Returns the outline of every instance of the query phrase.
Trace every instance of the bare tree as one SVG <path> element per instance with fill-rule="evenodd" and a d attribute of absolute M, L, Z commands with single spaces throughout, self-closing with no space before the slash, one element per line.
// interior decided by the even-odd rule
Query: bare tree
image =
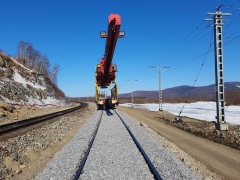
<path fill-rule="evenodd" d="M 56 64 L 56 66 L 55 64 L 50 72 L 50 65 L 48 57 L 46 55 L 42 55 L 42 53 L 35 49 L 31 43 L 27 42 L 20 41 L 18 45 L 18 54 L 16 55 L 18 60 L 22 63 L 29 68 L 33 69 L 49 78 L 53 84 L 56 83 L 57 83 L 57 76 L 60 66 Z"/>
<path fill-rule="evenodd" d="M 28 61 L 29 63 L 29 61 L 30 50 L 33 50 L 33 47 L 31 43 L 20 41 L 18 45 L 18 53 L 17 57 L 19 61 L 20 61 L 25 65 L 29 65 Z"/>
<path fill-rule="evenodd" d="M 49 77 L 51 81 L 55 84 L 57 84 L 57 78 L 58 72 L 60 68 L 61 67 L 57 64 L 55 64 L 52 69 L 51 74 L 50 72 L 50 77 Z"/>
<path fill-rule="evenodd" d="M 48 59 L 47 56 L 43 55 L 41 59 L 41 64 L 42 68 L 40 69 L 42 69 L 42 73 L 46 76 L 48 77 L 49 75 L 50 64 Z"/>
<path fill-rule="evenodd" d="M 42 55 L 41 54 L 39 51 L 35 51 L 32 53 L 31 60 L 32 68 L 36 70 L 37 70 L 38 66 L 41 62 Z"/>

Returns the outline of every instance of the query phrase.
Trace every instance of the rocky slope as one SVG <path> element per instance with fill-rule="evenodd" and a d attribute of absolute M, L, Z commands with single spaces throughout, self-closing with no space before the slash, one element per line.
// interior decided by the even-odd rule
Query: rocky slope
<path fill-rule="evenodd" d="M 59 105 L 60 101 L 56 101 L 56 90 L 50 80 L 43 75 L 25 67 L 16 60 L 12 58 L 2 54 L 0 54 L 0 100 L 10 103 L 15 104 L 13 103 L 22 104 L 35 104 L 33 103 L 42 104 L 54 103 Z"/>

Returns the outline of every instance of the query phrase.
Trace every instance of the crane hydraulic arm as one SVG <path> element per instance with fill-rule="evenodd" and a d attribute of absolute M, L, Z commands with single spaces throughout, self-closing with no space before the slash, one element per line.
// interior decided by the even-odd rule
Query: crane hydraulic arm
<path fill-rule="evenodd" d="M 106 38 L 105 51 L 103 58 L 101 58 L 100 63 L 96 65 L 95 87 L 95 91 L 96 101 L 98 108 L 98 109 L 107 108 L 112 108 L 116 106 L 114 105 L 118 105 L 118 90 L 116 81 L 116 77 L 115 73 L 117 72 L 117 68 L 115 64 L 114 66 L 112 63 L 115 47 L 116 47 L 117 39 L 120 38 L 124 37 L 124 31 L 120 31 L 121 22 L 120 17 L 118 14 L 111 14 L 108 18 L 108 32 L 103 31 L 99 33 L 101 38 Z M 108 98 L 105 91 L 101 92 L 102 91 L 98 91 L 98 88 L 107 88 L 110 84 L 111 94 L 111 99 Z"/>
<path fill-rule="evenodd" d="M 105 49 L 104 57 L 100 60 L 100 64 L 97 65 L 96 72 L 96 83 L 98 87 L 104 88 L 108 87 L 111 82 L 115 80 L 115 73 L 117 70 L 116 66 L 112 65 L 112 61 L 118 37 L 119 38 L 125 37 L 124 36 L 124 32 L 120 31 L 121 21 L 120 16 L 117 14 L 111 14 L 108 18 L 108 33 L 101 31 L 100 34 L 101 38 L 106 38 L 106 42 Z"/>

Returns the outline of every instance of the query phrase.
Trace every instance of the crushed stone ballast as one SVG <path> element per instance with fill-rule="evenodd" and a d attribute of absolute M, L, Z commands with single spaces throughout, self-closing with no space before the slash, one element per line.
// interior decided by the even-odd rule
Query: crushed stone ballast
<path fill-rule="evenodd" d="M 107 110 L 102 113 L 101 124 L 99 121 L 102 111 L 96 111 L 87 122 L 67 145 L 49 162 L 47 166 L 35 179 L 75 179 L 103 179 L 181 179 L 200 179 L 179 160 L 175 158 L 149 134 L 145 131 L 144 127 L 140 126 L 120 111 Z M 145 150 L 145 153 L 149 160 L 149 162 L 147 162 L 145 157 L 140 152 L 125 126 L 126 125 L 142 147 L 141 148 Z M 88 148 L 90 142 L 95 133 L 94 133 L 98 124 L 100 125 L 96 134 L 95 140 L 92 144 L 92 148 L 89 151 L 89 155 L 86 160 L 84 155 Z M 83 168 L 78 173 L 80 177 L 75 176 L 79 166 L 85 158 L 86 162 Z M 154 174 L 149 165 L 150 161 L 158 175 Z M 121 118 L 121 120 L 119 119 L 118 114 Z"/>

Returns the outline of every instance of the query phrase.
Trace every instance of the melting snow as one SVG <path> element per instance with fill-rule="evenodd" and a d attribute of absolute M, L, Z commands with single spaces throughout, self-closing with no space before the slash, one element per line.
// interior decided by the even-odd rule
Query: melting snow
<path fill-rule="evenodd" d="M 197 103 L 192 103 L 186 104 L 181 114 L 181 116 L 185 116 L 202 120 L 211 121 L 216 121 L 215 117 L 216 115 L 216 103 L 214 102 L 195 102 Z M 240 106 L 225 106 L 225 114 L 226 120 L 228 123 L 240 125 Z M 178 103 L 174 104 L 168 103 L 163 103 L 162 106 L 163 110 L 167 111 L 177 116 L 179 114 L 181 110 L 184 105 L 184 103 Z M 159 104 L 134 104 L 134 107 L 140 108 L 144 108 L 148 109 L 152 111 L 158 111 L 159 109 Z M 132 103 L 128 103 L 126 104 L 120 104 L 120 106 L 130 107 Z"/>
<path fill-rule="evenodd" d="M 46 88 L 37 84 L 33 84 L 33 83 L 28 81 L 19 74 L 16 72 L 15 71 L 14 77 L 14 81 L 20 83 L 24 84 L 28 84 L 37 89 L 42 89 L 42 90 L 46 89 Z"/>
<path fill-rule="evenodd" d="M 5 71 L 6 69 L 7 68 L 0 67 L 1 72 L 2 71 Z"/>
<path fill-rule="evenodd" d="M 41 99 L 43 100 L 36 99 L 30 98 L 32 97 L 27 97 L 28 101 L 27 103 L 23 101 L 19 102 L 12 101 L 5 97 L 0 94 L 0 97 L 6 102 L 12 104 L 30 105 L 44 106 L 47 105 L 65 106 L 66 106 L 66 103 L 64 99 L 62 100 L 58 100 L 53 97 L 47 97 L 47 99 Z M 23 86 L 27 88 L 27 84 L 37 89 L 45 90 L 47 88 L 38 84 L 34 84 L 34 83 L 28 81 L 18 73 L 16 72 L 14 72 L 14 76 L 13 77 L 15 82 L 21 83 Z M 26 70 L 30 72 L 34 72 L 32 70 L 27 68 L 23 65 L 13 58 L 11 58 L 14 62 Z M 3 84 L 4 82 L 5 81 L 10 81 L 9 79 L 5 78 L 4 77 L 0 83 Z M 44 77 L 42 76 L 37 77 L 41 80 L 44 80 Z M 1 70 L 5 71 L 6 69 L 1 67 L 0 70 Z M 1 90 L 1 86 L 0 88 Z"/>
<path fill-rule="evenodd" d="M 29 98 L 28 97 L 29 103 L 27 104 L 31 105 L 35 104 L 40 105 L 45 105 L 49 104 L 58 106 L 64 106 L 66 105 L 65 101 L 58 100 L 52 97 L 47 97 L 47 99 L 43 99 L 41 100 Z"/>
<path fill-rule="evenodd" d="M 58 100 L 52 97 L 47 97 L 47 99 L 42 99 L 42 100 L 30 98 L 31 97 L 27 97 L 29 102 L 27 102 L 27 103 L 23 101 L 19 102 L 12 101 L 1 95 L 0 96 L 5 102 L 12 104 L 27 105 L 31 105 L 29 106 L 33 105 L 40 106 L 50 105 L 53 106 L 51 105 L 60 106 L 65 106 L 67 105 L 65 101 L 63 100 Z"/>

